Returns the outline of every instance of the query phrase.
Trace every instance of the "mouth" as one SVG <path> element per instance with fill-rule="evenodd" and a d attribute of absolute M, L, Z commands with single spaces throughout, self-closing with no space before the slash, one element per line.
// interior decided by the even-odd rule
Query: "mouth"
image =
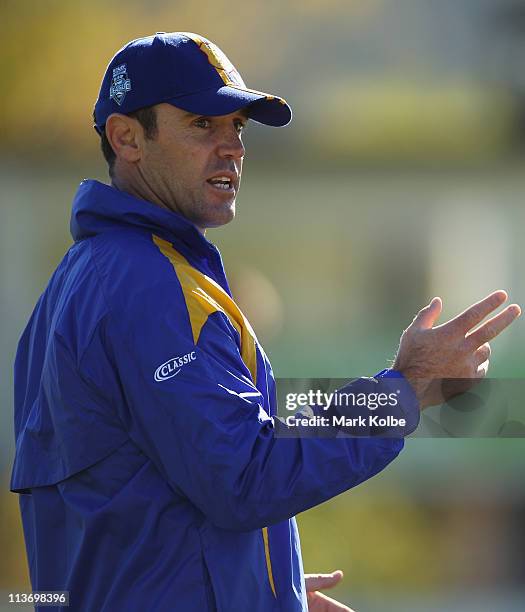
<path fill-rule="evenodd" d="M 231 174 L 227 173 L 218 175 L 212 177 L 206 181 L 211 187 L 219 191 L 226 193 L 234 193 L 236 189 L 236 178 Z"/>

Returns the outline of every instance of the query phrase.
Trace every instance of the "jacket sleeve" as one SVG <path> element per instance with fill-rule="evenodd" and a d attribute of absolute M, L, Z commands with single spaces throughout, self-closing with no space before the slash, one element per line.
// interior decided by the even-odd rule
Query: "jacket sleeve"
<path fill-rule="evenodd" d="M 238 335 L 226 316 L 220 310 L 208 316 L 196 343 L 187 322 L 188 314 L 178 298 L 176 287 L 167 284 L 135 297 L 126 313 L 109 320 L 105 334 L 125 399 L 121 417 L 131 438 L 150 458 L 175 491 L 191 500 L 210 521 L 221 528 L 240 531 L 261 528 L 283 520 L 333 497 L 375 475 L 397 456 L 404 445 L 400 438 L 292 438 L 275 436 L 275 420 L 269 416 L 264 396 L 257 390 L 241 357 Z"/>

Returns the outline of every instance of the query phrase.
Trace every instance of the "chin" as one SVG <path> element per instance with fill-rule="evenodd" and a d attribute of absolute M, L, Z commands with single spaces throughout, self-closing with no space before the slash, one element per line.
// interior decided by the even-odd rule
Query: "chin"
<path fill-rule="evenodd" d="M 235 207 L 235 200 L 226 206 L 222 206 L 220 209 L 216 208 L 215 210 L 210 211 L 203 220 L 202 227 L 211 228 L 219 227 L 225 225 L 229 223 L 234 219 L 236 210 Z"/>

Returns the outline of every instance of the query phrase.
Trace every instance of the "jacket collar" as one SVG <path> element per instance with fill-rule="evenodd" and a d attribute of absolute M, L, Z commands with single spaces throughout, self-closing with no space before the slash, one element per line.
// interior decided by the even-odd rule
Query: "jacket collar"
<path fill-rule="evenodd" d="M 181 239 L 193 246 L 206 246 L 210 244 L 191 222 L 178 214 L 119 190 L 114 187 L 95 180 L 85 180 L 81 182 L 73 202 L 70 230 L 75 241 L 100 233 L 108 229 L 112 229 L 117 225 L 131 225 L 144 228 L 149 231 L 159 231 L 172 233 L 177 239 Z"/>
<path fill-rule="evenodd" d="M 132 226 L 156 234 L 181 248 L 182 253 L 195 265 L 213 276 L 229 292 L 220 254 L 217 248 L 202 235 L 196 227 L 183 216 L 105 184 L 95 180 L 83 180 L 80 185 L 73 201 L 70 228 L 73 239 L 77 241 L 120 227 Z"/>

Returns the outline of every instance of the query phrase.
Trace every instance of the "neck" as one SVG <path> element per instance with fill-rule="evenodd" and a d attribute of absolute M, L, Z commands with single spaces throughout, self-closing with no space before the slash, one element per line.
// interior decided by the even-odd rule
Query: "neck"
<path fill-rule="evenodd" d="M 168 206 L 157 196 L 155 192 L 146 185 L 144 185 L 144 189 L 135 186 L 132 181 L 128 181 L 121 177 L 113 176 L 111 180 L 111 185 L 118 190 L 125 192 L 139 199 L 150 202 L 162 208 L 171 212 L 175 212 L 185 218 L 196 227 L 197 230 L 205 237 L 206 228 L 199 227 L 177 210 L 174 210 Z"/>

